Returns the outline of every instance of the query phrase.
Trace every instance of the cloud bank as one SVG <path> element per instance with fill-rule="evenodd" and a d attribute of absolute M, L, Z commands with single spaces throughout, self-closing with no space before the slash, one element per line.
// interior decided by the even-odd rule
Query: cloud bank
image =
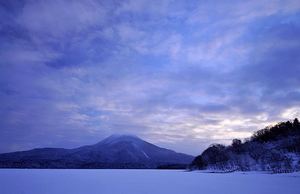
<path fill-rule="evenodd" d="M 221 143 L 229 143 L 232 138 L 246 138 L 254 131 L 274 123 L 300 116 L 300 4 L 298 0 L 246 1 L 178 1 L 166 0 L 155 3 L 147 0 L 131 1 L 99 1 L 95 0 L 81 1 L 17 1 L 13 0 L 0 2 L 0 152 L 24 150 L 36 147 L 74 147 L 86 144 L 92 144 L 113 133 L 129 133 L 137 135 L 156 144 L 191 154 L 198 154 L 208 145 L 214 142 Z"/>

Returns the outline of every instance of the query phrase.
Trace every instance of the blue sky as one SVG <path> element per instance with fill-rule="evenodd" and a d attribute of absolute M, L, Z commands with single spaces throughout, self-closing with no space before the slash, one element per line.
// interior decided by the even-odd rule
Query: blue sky
<path fill-rule="evenodd" d="M 178 151 L 196 155 L 212 143 L 229 143 L 232 138 L 248 138 L 254 131 L 275 123 L 300 116 L 300 0 L 204 1 L 179 1 L 168 0 L 154 1 L 140 0 L 118 1 L 91 0 L 79 1 L 49 0 L 21 1 L 0 1 L 0 152 L 23 150 L 39 147 L 64 147 L 69 148 L 96 143 L 108 135 L 116 133 L 134 134 L 152 143 Z"/>

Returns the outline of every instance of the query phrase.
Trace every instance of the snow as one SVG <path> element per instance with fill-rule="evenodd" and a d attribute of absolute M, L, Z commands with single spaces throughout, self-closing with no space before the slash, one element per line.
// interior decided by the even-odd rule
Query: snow
<path fill-rule="evenodd" d="M 189 172 L 177 170 L 44 170 L 38 169 L 34 170 L 26 169 L 0 169 L 0 193 L 3 194 L 93 194 L 185 194 L 244 194 L 299 194 L 300 188 L 300 173 L 282 174 L 267 174 L 255 172 L 247 173 L 238 172 L 232 173 L 208 173 L 197 171 Z"/>
<path fill-rule="evenodd" d="M 126 141 L 133 142 L 140 141 L 142 140 L 137 137 L 138 136 L 132 135 L 118 134 L 114 134 L 108 137 L 101 141 L 103 142 L 101 143 L 110 144 L 116 143 L 122 141 Z"/>
<path fill-rule="evenodd" d="M 146 158 L 150 159 L 150 158 L 142 149 L 142 152 Z"/>

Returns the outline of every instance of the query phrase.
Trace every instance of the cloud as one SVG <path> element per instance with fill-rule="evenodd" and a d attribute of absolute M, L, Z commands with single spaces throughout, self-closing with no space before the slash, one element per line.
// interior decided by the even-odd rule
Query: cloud
<path fill-rule="evenodd" d="M 0 47 L 0 115 L 3 119 L 0 123 L 0 152 L 29 149 L 36 147 L 73 147 L 94 143 L 113 133 L 133 133 L 153 143 L 187 153 L 198 154 L 211 143 L 229 143 L 231 139 L 248 137 L 252 132 L 271 124 L 298 116 L 300 91 L 299 84 L 299 1 L 237 1 L 233 3 L 192 1 L 187 2 L 167 1 L 156 3 L 145 1 L 86 1 L 9 1 L 1 4 Z"/>
<path fill-rule="evenodd" d="M 264 17 L 267 17 L 278 14 L 290 14 L 299 11 L 300 6 L 299 1 L 295 0 L 281 1 L 283 0 L 275 0 L 269 1 L 265 0 L 261 1 L 262 0 L 248 1 L 247 2 L 243 1 L 235 0 L 230 3 L 226 2 L 215 1 L 205 2 L 203 1 L 198 4 L 197 8 L 193 10 L 192 14 L 188 17 L 187 22 L 190 24 L 196 24 L 203 23 L 211 25 L 234 25 L 239 24 L 239 25 L 257 20 Z"/>
<path fill-rule="evenodd" d="M 101 25 L 105 22 L 106 16 L 106 12 L 104 8 L 96 1 L 90 0 L 85 2 L 75 1 L 70 2 L 68 1 L 37 1 L 27 2 L 22 9 L 22 11 L 16 21 L 35 36 L 41 36 L 44 38 L 48 36 L 51 38 L 58 38 L 64 36 L 68 36 L 74 33 L 79 33 L 85 30 L 90 27 Z"/>

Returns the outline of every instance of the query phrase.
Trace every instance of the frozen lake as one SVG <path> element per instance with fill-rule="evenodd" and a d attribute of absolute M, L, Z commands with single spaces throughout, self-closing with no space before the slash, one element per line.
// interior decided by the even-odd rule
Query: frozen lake
<path fill-rule="evenodd" d="M 274 175 L 270 174 L 254 173 L 238 173 L 218 174 L 195 172 L 188 172 L 177 170 L 49 170 L 9 169 L 0 169 L 0 193 L 3 194 L 201 194 L 242 194 L 300 194 L 300 173 L 284 174 L 278 174 Z"/>

